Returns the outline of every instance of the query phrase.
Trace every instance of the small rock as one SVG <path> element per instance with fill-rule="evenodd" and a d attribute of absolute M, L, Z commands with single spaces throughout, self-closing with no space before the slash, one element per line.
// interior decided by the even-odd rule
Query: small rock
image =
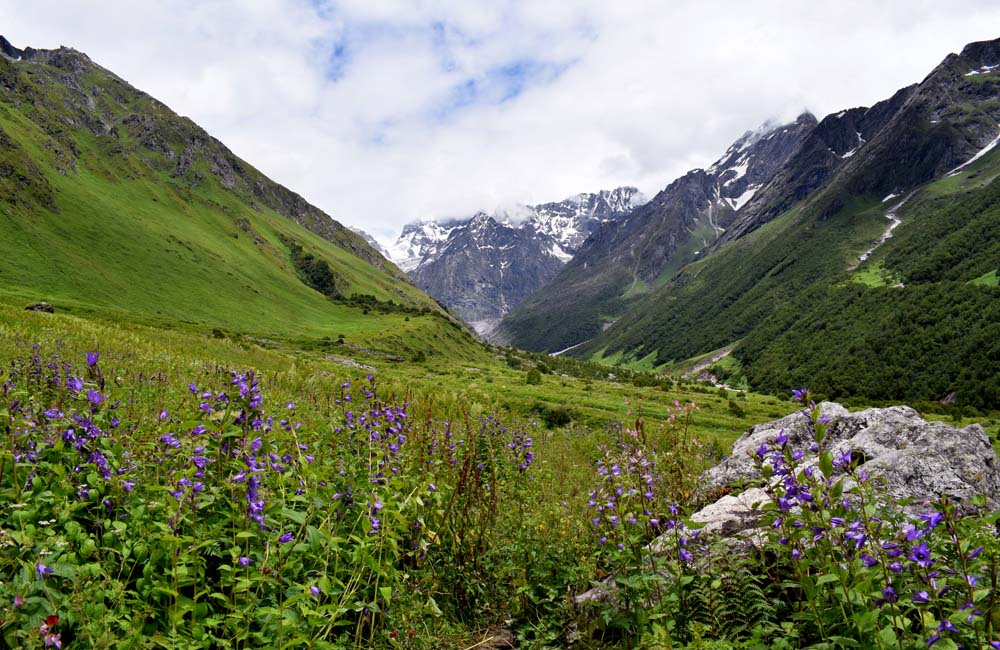
<path fill-rule="evenodd" d="M 728 495 L 724 496 L 714 503 L 703 508 L 691 516 L 691 520 L 704 525 L 701 529 L 704 534 L 727 536 L 756 526 L 763 512 L 760 508 L 770 502 L 771 498 L 763 488 L 750 488 L 736 495 Z"/>
<path fill-rule="evenodd" d="M 49 303 L 42 301 L 38 301 L 40 302 L 32 303 L 25 307 L 25 310 L 29 311 L 33 311 L 49 313 L 54 313 L 54 309 Z"/>

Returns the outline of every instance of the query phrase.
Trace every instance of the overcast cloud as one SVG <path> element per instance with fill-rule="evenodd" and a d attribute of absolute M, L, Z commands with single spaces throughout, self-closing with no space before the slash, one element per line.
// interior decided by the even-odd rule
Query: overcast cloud
<path fill-rule="evenodd" d="M 72 46 L 207 129 L 246 160 L 347 225 L 363 228 L 385 242 L 394 239 L 404 223 L 420 218 L 461 216 L 507 204 L 558 200 L 572 194 L 631 184 L 650 195 L 690 168 L 709 165 L 735 138 L 769 118 L 791 119 L 806 108 L 820 117 L 843 108 L 869 105 L 924 77 L 944 56 L 969 42 L 1000 37 L 1000 5 L 994 1 L 689 2 L 674 0 L 567 1 L 219 0 L 196 2 L 177 0 L 34 0 L 0 6 L 2 33 L 18 47 Z"/>

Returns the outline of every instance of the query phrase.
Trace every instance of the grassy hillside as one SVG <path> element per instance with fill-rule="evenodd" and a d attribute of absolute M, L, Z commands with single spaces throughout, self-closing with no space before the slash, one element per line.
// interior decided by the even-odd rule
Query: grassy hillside
<path fill-rule="evenodd" d="M 60 50 L 17 63 L 0 57 L 0 140 L 0 185 L 3 189 L 0 273 L 0 301 L 17 306 L 43 299 L 60 311 L 148 323 L 286 339 L 337 339 L 399 355 L 438 352 L 473 358 L 481 354 L 475 341 L 387 261 L 378 256 L 361 239 L 284 188 L 274 184 L 194 125 L 71 50 Z M 327 285 L 321 294 L 300 259 L 305 256 L 326 275 Z"/>
<path fill-rule="evenodd" d="M 996 345 L 1000 334 L 1000 293 L 990 281 L 1000 261 L 1000 152 L 993 152 L 960 173 L 931 184 L 912 197 L 900 212 L 903 221 L 891 237 L 842 284 L 817 288 L 801 299 L 781 307 L 763 325 L 748 335 L 735 355 L 742 360 L 753 385 L 766 390 L 780 390 L 786 383 L 807 381 L 829 395 L 841 398 L 859 394 L 878 399 L 957 399 L 961 404 L 995 408 L 1000 401 L 1000 348 Z M 884 282 L 871 282 L 872 277 L 889 278 Z"/>
<path fill-rule="evenodd" d="M 655 353 L 656 367 L 687 359 L 742 339 L 734 354 L 754 387 L 779 393 L 804 382 L 835 398 L 863 395 L 871 399 L 940 400 L 953 392 L 961 404 L 995 408 L 1000 397 L 993 389 L 1000 367 L 994 357 L 996 291 L 988 280 L 1000 264 L 1000 152 L 993 151 L 958 173 L 922 187 L 897 212 L 903 223 L 859 266 L 858 256 L 875 245 L 890 223 L 884 216 L 892 205 L 872 196 L 849 199 L 837 213 L 823 217 L 823 194 L 686 269 L 671 283 L 598 339 L 573 351 L 628 363 Z"/>

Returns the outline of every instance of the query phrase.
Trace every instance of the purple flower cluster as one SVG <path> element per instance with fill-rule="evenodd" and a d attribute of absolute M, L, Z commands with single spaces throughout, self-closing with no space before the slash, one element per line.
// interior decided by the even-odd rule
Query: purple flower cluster
<path fill-rule="evenodd" d="M 514 431 L 507 446 L 520 472 L 526 472 L 532 463 L 534 458 L 534 454 L 532 450 L 533 444 L 532 438 L 521 431 Z"/>
<path fill-rule="evenodd" d="M 129 482 L 125 475 L 135 467 L 127 453 L 116 458 L 108 456 L 102 440 L 111 436 L 111 432 L 121 424 L 116 414 L 121 403 L 110 401 L 105 393 L 103 376 L 97 363 L 98 353 L 87 354 L 89 382 L 74 374 L 72 366 L 55 355 L 49 363 L 42 362 L 37 347 L 27 362 L 16 360 L 12 362 L 8 379 L 2 385 L 2 393 L 7 396 L 20 381 L 41 392 L 28 402 L 16 397 L 8 403 L 8 412 L 20 422 L 14 429 L 11 450 L 17 463 L 34 467 L 40 462 L 43 455 L 55 453 L 72 468 L 72 475 L 81 479 L 76 491 L 83 500 L 89 496 L 89 487 L 81 480 L 92 472 L 98 474 L 106 484 L 116 478 L 124 484 Z M 30 489 L 38 472 L 31 468 L 22 487 Z"/>
<path fill-rule="evenodd" d="M 850 449 L 824 451 L 825 422 L 806 389 L 795 390 L 795 398 L 804 404 L 812 439 L 808 451 L 818 454 L 818 465 L 800 463 L 806 455 L 794 447 L 783 431 L 755 453 L 776 508 L 771 525 L 778 546 L 783 548 L 794 567 L 808 556 L 808 568 L 824 567 L 838 577 L 838 586 L 868 579 L 879 587 L 870 604 L 885 611 L 890 620 L 900 617 L 904 603 L 899 592 L 912 593 L 905 607 L 927 608 L 942 620 L 926 642 L 931 646 L 945 635 L 967 634 L 983 628 L 983 612 L 974 606 L 977 582 L 985 569 L 975 564 L 984 547 L 971 548 L 960 542 L 953 507 L 945 499 L 937 509 L 919 515 L 917 522 L 904 525 L 891 518 L 893 513 L 901 513 L 897 505 L 878 491 L 868 475 L 859 470 Z M 949 550 L 950 557 L 939 557 L 935 551 L 934 532 L 945 527 L 949 536 L 940 543 Z M 944 614 L 950 606 L 962 612 L 970 630 L 960 630 Z"/>
<path fill-rule="evenodd" d="M 589 493 L 588 508 L 593 511 L 591 522 L 602 546 L 608 543 L 609 536 L 616 541 L 615 547 L 623 547 L 634 531 L 637 536 L 642 538 L 650 536 L 661 528 L 661 520 L 658 515 L 659 501 L 657 493 L 658 478 L 655 463 L 641 444 L 627 433 L 616 445 L 602 447 L 603 456 L 596 464 L 596 472 L 599 479 L 598 487 Z M 665 530 L 674 524 L 672 519 L 662 526 Z"/>

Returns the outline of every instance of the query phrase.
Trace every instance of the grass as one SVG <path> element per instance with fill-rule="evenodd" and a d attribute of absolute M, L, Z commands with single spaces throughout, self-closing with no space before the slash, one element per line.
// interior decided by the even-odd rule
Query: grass
<path fill-rule="evenodd" d="M 734 418 L 715 389 L 696 384 L 680 384 L 673 390 L 618 381 L 595 380 L 555 374 L 543 375 L 541 385 L 527 385 L 524 371 L 509 367 L 500 355 L 484 351 L 476 358 L 466 360 L 440 353 L 421 363 L 389 358 L 330 343 L 322 349 L 306 350 L 289 341 L 257 339 L 237 336 L 219 339 L 184 328 L 165 329 L 144 324 L 89 319 L 67 314 L 39 314 L 0 304 L 0 355 L 12 356 L 37 343 L 45 350 L 62 349 L 78 356 L 91 349 L 106 350 L 136 358 L 139 370 L 151 372 L 165 368 L 179 381 L 194 367 L 257 368 L 282 385 L 291 382 L 337 386 L 342 378 L 360 379 L 370 371 L 344 364 L 343 358 L 372 368 L 382 384 L 398 395 L 413 394 L 447 414 L 501 412 L 536 420 L 538 406 L 567 406 L 576 425 L 602 429 L 609 421 L 620 420 L 641 406 L 645 418 L 653 423 L 666 419 L 666 407 L 675 401 L 696 403 L 699 408 L 691 429 L 696 435 L 715 440 L 725 449 L 751 423 L 786 415 L 792 405 L 774 397 L 747 394 L 745 418 Z"/>
<path fill-rule="evenodd" d="M 387 262 L 380 270 L 346 248 L 357 244 L 351 234 L 303 202 L 281 215 L 265 199 L 273 186 L 250 166 L 237 160 L 247 184 L 254 182 L 264 198 L 223 187 L 220 175 L 211 170 L 220 156 L 230 155 L 219 143 L 207 142 L 185 175 L 177 175 L 177 158 L 188 143 L 209 137 L 159 104 L 96 69 L 84 75 L 104 119 L 116 125 L 117 135 L 98 135 L 78 122 L 92 115 L 75 107 L 75 96 L 55 82 L 38 83 L 53 71 L 46 66 L 33 65 L 18 74 L 38 97 L 34 102 L 15 105 L 9 97 L 0 102 L 0 131 L 7 144 L 2 160 L 31 186 L 5 186 L 6 200 L 0 203 L 0 246 L 6 253 L 0 261 L 0 302 L 17 307 L 43 299 L 63 313 L 207 333 L 217 329 L 236 336 L 320 342 L 327 338 L 401 355 L 434 354 L 473 359 L 482 356 L 473 338 Z M 289 240 L 329 266 L 342 296 L 367 296 L 380 303 L 406 307 L 410 313 L 392 307 L 376 317 L 379 306 L 332 301 L 307 285 L 299 276 L 289 257 Z M 151 120 L 160 143 L 174 154 L 143 146 L 127 122 L 138 113 Z M 327 232 L 332 241 L 302 226 L 312 217 L 318 220 L 317 232 Z"/>
<path fill-rule="evenodd" d="M 1000 283 L 1000 279 L 998 279 L 997 270 L 993 270 L 981 276 L 970 281 L 970 283 L 978 286 L 995 287 Z"/>
<path fill-rule="evenodd" d="M 555 648 L 568 613 L 564 594 L 579 592 L 604 575 L 603 545 L 596 539 L 588 500 L 597 480 L 595 465 L 615 438 L 607 423 L 643 432 L 643 444 L 660 451 L 664 487 L 689 496 L 701 463 L 729 452 L 736 436 L 753 424 L 782 417 L 797 408 L 787 400 L 681 382 L 672 389 L 546 373 L 539 385 L 527 385 L 525 369 L 537 358 L 499 349 L 471 362 L 443 356 L 420 364 L 334 345 L 332 349 L 301 349 L 292 342 L 241 337 L 214 338 L 194 331 L 31 312 L 0 305 L 0 360 L 30 357 L 35 346 L 44 358 L 54 352 L 80 369 L 85 352 L 98 350 L 110 400 L 123 400 L 118 414 L 128 423 L 127 451 L 146 463 L 135 493 L 101 492 L 128 509 L 129 527 L 106 535 L 100 557 L 93 558 L 64 514 L 69 506 L 85 509 L 66 482 L 75 475 L 62 469 L 39 477 L 26 514 L 5 524 L 19 542 L 0 553 L 11 590 L 31 588 L 35 557 L 51 548 L 71 548 L 47 561 L 56 569 L 44 585 L 48 599 L 32 596 L 23 612 L 11 612 L 2 634 L 36 635 L 42 617 L 58 613 L 61 631 L 75 634 L 73 647 L 125 647 L 146 638 L 165 647 L 207 633 L 239 638 L 244 627 L 253 630 L 246 647 L 271 647 L 287 634 L 308 634 L 330 641 L 329 619 L 349 622 L 333 647 L 398 647 L 393 640 L 412 629 L 413 648 L 469 648 L 485 637 L 481 630 L 501 623 L 515 628 L 525 647 L 545 647 L 536 635 L 545 634 Z M 462 475 L 441 464 L 430 475 L 413 474 L 410 464 L 381 496 L 384 537 L 372 535 L 365 509 L 355 525 L 332 516 L 323 490 L 297 498 L 296 479 L 315 491 L 344 467 L 365 484 L 369 457 L 348 451 L 356 441 L 342 431 L 342 384 L 364 386 L 366 373 L 373 372 L 381 399 L 407 406 L 416 450 L 448 420 L 468 444 L 481 417 L 498 415 L 505 424 L 491 433 L 525 432 L 533 438 L 534 464 L 526 481 L 501 464 L 499 502 L 460 520 L 444 514 L 463 498 Z M 188 397 L 187 384 L 227 387 L 227 369 L 254 369 L 269 412 L 280 412 L 291 401 L 302 431 L 293 435 L 319 459 L 312 470 L 265 491 L 272 530 L 245 528 L 242 491 L 231 509 L 232 484 L 209 482 L 240 469 L 221 457 L 207 474 L 203 509 L 184 515 L 179 532 L 163 527 L 165 490 L 190 473 L 184 464 L 174 469 L 154 461 L 168 432 L 218 420 L 193 416 L 199 400 Z M 205 616 L 204 628 L 184 618 L 188 607 L 198 607 L 198 591 L 188 591 L 189 582 L 223 586 L 200 607 L 223 613 L 245 602 L 244 623 L 222 616 Z M 131 549 L 145 548 L 157 569 L 140 580 L 116 582 L 117 566 L 132 566 Z M 698 403 L 679 444 L 669 405 L 675 401 Z M 567 426 L 548 426 L 537 412 L 566 406 L 573 420 Z M 424 561 L 408 555 L 416 508 L 426 556 Z M 229 578 L 240 555 L 250 557 L 249 582 Z M 379 617 L 371 621 L 355 614 L 364 605 L 378 605 Z M 485 525 L 489 540 L 477 548 L 464 541 L 481 534 Z M 129 538 L 131 526 L 154 532 L 142 540 Z M 50 408 L 41 391 L 30 400 L 40 410 Z M 648 575 L 644 566 L 626 565 L 637 580 Z M 277 536 L 290 533 L 295 545 L 281 546 Z M 601 637 L 580 647 L 609 647 Z M 175 419 L 164 422 L 155 415 L 165 410 Z M 55 402 L 68 410 L 70 400 L 55 396 Z M 344 357 L 375 370 L 343 364 Z M 275 428 L 274 444 L 288 442 Z M 507 448 L 494 440 L 491 455 Z M 136 610 L 134 598 L 150 599 Z M 308 601 L 310 584 L 320 591 Z M 121 449 L 108 441 L 107 454 Z M 427 476 L 438 488 L 429 493 Z"/>
<path fill-rule="evenodd" d="M 885 268 L 883 260 L 879 260 L 873 263 L 864 265 L 855 271 L 851 277 L 852 281 L 859 282 L 869 287 L 892 286 L 898 284 L 899 280 L 890 271 Z"/>

